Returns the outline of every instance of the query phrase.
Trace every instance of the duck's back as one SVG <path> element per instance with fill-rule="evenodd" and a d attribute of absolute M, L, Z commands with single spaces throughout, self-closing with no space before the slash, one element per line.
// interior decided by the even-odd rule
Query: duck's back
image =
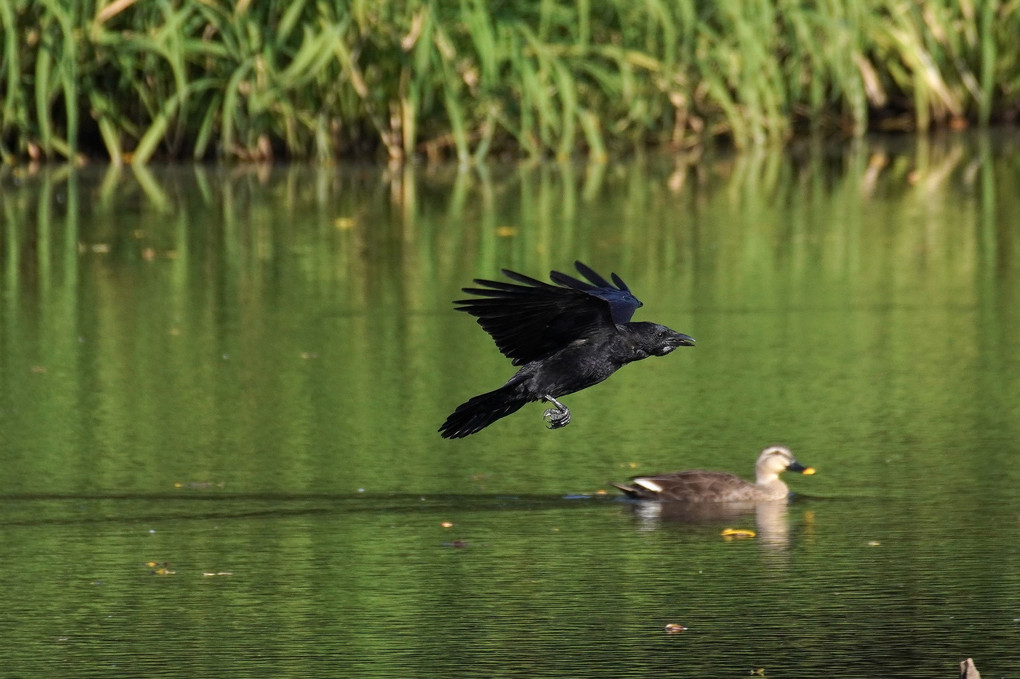
<path fill-rule="evenodd" d="M 629 486 L 616 485 L 629 496 L 642 499 L 654 499 L 685 502 L 726 502 L 749 501 L 760 499 L 760 493 L 756 486 L 731 473 L 694 470 L 644 477 L 635 477 Z"/>

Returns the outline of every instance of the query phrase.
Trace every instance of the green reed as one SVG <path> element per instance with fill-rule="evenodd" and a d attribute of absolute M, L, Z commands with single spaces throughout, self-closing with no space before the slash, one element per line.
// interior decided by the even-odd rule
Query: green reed
<path fill-rule="evenodd" d="M 278 157 L 326 160 L 369 156 L 401 161 L 417 156 L 475 162 L 495 154 L 530 157 L 587 155 L 596 159 L 658 145 L 690 146 L 723 137 L 739 147 L 784 141 L 801 129 L 859 134 L 871 128 L 924 130 L 939 125 L 985 124 L 1015 114 L 1020 86 L 1020 56 L 1014 45 L 1020 30 L 1020 0 L 993 3 L 982 0 L 747 0 L 737 3 L 696 3 L 691 0 L 526 0 L 522 2 L 411 0 L 407 2 L 279 0 L 0 0 L 0 156 L 5 161 L 105 154 L 115 162 L 146 163 L 151 157 L 259 160 Z"/>

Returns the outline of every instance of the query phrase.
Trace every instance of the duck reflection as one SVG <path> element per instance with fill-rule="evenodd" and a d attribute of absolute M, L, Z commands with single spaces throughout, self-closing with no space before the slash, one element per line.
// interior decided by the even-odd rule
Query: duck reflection
<path fill-rule="evenodd" d="M 789 506 L 785 500 L 732 502 L 712 504 L 685 502 L 643 501 L 632 503 L 633 513 L 644 529 L 655 529 L 663 522 L 694 524 L 698 525 L 711 524 L 727 525 L 727 522 L 742 521 L 754 516 L 756 537 L 765 546 L 786 547 L 789 529 L 787 518 Z"/>

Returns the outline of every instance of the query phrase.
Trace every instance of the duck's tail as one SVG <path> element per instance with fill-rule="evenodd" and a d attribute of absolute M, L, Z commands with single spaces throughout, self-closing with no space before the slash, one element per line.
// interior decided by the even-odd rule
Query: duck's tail
<path fill-rule="evenodd" d="M 626 485 L 613 482 L 610 482 L 611 485 L 623 492 L 628 498 L 635 499 L 654 499 L 655 494 L 637 485 Z"/>

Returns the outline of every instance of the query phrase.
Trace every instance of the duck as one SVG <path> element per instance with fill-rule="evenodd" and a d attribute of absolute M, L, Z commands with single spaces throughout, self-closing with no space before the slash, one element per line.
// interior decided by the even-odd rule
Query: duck
<path fill-rule="evenodd" d="M 762 450 L 756 462 L 754 484 L 730 473 L 713 471 L 694 470 L 655 475 L 633 477 L 628 484 L 618 483 L 611 484 L 631 499 L 697 503 L 751 502 L 785 500 L 789 494 L 788 486 L 778 477 L 782 471 L 792 471 L 807 475 L 816 474 L 816 469 L 799 464 L 788 447 L 775 444 Z"/>

